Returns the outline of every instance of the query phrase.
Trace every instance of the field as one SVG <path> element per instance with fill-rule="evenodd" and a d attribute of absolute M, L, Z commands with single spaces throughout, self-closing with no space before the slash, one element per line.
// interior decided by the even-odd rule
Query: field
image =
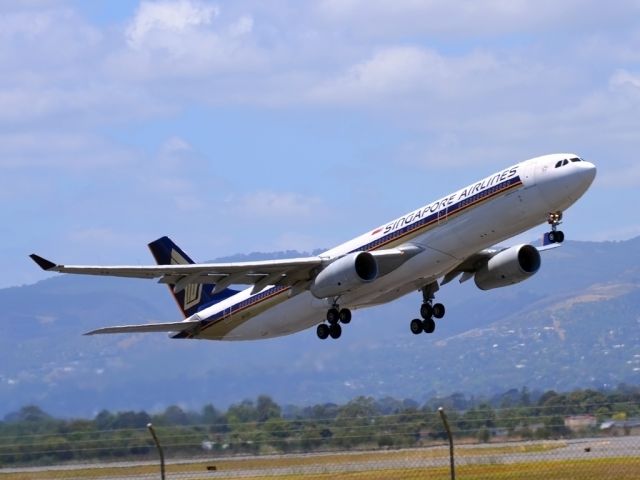
<path fill-rule="evenodd" d="M 433 479 L 449 479 L 448 450 L 445 446 L 435 448 L 380 451 L 230 458 L 220 458 L 203 461 L 173 462 L 167 465 L 167 479 L 243 478 L 252 480 L 282 478 L 289 480 L 308 479 L 351 479 L 355 480 L 428 478 Z M 467 479 L 505 479 L 509 478 L 530 479 L 640 479 L 640 437 L 624 437 L 618 438 L 508 444 L 473 446 L 462 446 L 456 449 L 457 477 Z M 148 479 L 159 478 L 158 464 L 114 464 L 98 464 L 0 470 L 0 480 L 89 479 Z"/>

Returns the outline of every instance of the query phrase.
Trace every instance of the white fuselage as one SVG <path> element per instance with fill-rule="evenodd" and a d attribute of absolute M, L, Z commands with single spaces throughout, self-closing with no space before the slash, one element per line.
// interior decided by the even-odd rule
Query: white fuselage
<path fill-rule="evenodd" d="M 419 289 L 443 276 L 471 255 L 545 222 L 550 212 L 563 212 L 581 197 L 589 187 L 595 177 L 595 166 L 589 162 L 577 161 L 556 165 L 566 159 L 577 158 L 575 154 L 552 154 L 528 160 L 503 170 L 416 210 L 323 253 L 321 257 L 331 260 L 355 251 L 369 251 L 409 245 L 419 246 L 421 251 L 391 272 L 340 297 L 339 302 L 341 306 L 355 309 L 387 302 Z M 307 289 L 271 286 L 254 295 L 250 287 L 225 300 L 199 312 L 192 318 L 204 320 L 204 327 L 190 338 L 222 340 L 247 340 L 282 336 L 320 324 L 333 299 L 317 299 Z"/>

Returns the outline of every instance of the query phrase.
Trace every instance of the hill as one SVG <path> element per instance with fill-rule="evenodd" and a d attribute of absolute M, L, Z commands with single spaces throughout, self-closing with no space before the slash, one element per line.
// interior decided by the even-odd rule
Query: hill
<path fill-rule="evenodd" d="M 446 285 L 437 298 L 447 305 L 447 317 L 439 322 L 436 334 L 415 336 L 409 332 L 408 321 L 417 315 L 420 299 L 418 293 L 380 307 L 354 312 L 354 318 L 339 341 L 318 341 L 313 329 L 275 340 L 236 343 L 173 340 L 162 334 L 84 337 L 80 334 L 100 326 L 180 319 L 178 311 L 164 287 L 149 281 L 62 276 L 25 286 L 0 290 L 2 336 L 0 340 L 0 415 L 34 402 L 53 414 L 67 416 L 90 415 L 102 409 L 159 409 L 176 403 L 193 409 L 210 402 L 221 407 L 264 392 L 282 403 L 306 404 L 329 401 L 343 402 L 357 395 L 405 397 L 420 400 L 459 391 L 487 396 L 514 387 L 564 390 L 581 387 L 607 388 L 621 382 L 640 383 L 640 264 L 640 238 L 623 242 L 567 242 L 562 248 L 544 253 L 541 272 L 521 285 L 487 292 L 479 291 L 472 283 Z"/>

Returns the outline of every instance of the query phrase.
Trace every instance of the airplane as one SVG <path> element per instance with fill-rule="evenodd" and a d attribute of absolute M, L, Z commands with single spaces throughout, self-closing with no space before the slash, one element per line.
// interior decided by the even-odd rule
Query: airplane
<path fill-rule="evenodd" d="M 157 266 L 80 266 L 56 264 L 35 254 L 29 256 L 45 271 L 76 274 L 159 279 L 158 283 L 167 284 L 185 318 L 178 322 L 106 327 L 91 331 L 85 335 L 148 332 L 170 332 L 171 338 L 222 340 L 253 340 L 284 336 L 316 326 L 317 338 L 340 338 L 343 326 L 351 321 L 353 310 L 390 302 L 413 291 L 421 292 L 420 318 L 414 318 L 409 324 L 412 334 L 432 333 L 445 313 L 445 305 L 433 302 L 440 287 L 459 277 L 460 284 L 473 278 L 478 289 L 487 290 L 508 286 L 529 279 L 541 266 L 540 252 L 561 245 L 565 234 L 557 227 L 562 223 L 563 213 L 587 191 L 596 176 L 596 166 L 572 153 L 558 153 L 533 158 L 511 166 L 389 222 L 316 256 L 276 260 L 224 263 L 196 263 L 167 236 L 148 244 Z M 550 227 L 540 248 L 525 243 L 502 249 L 491 247 L 547 221 Z M 237 285 L 249 285 L 241 291 L 230 287 Z"/>

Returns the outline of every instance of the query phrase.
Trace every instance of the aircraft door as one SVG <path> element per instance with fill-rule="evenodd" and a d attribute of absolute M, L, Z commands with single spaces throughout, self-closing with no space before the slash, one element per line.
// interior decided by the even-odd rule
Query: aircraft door
<path fill-rule="evenodd" d="M 526 178 L 523 179 L 526 187 L 533 185 L 539 179 L 543 179 L 549 170 L 550 166 L 549 162 L 537 162 L 533 165 L 529 166 L 529 170 L 527 173 Z"/>
<path fill-rule="evenodd" d="M 447 214 L 448 208 L 446 204 L 446 200 L 441 201 L 444 203 L 443 207 L 439 210 L 438 211 L 438 223 L 439 225 L 443 225 L 447 223 L 448 219 Z"/>

